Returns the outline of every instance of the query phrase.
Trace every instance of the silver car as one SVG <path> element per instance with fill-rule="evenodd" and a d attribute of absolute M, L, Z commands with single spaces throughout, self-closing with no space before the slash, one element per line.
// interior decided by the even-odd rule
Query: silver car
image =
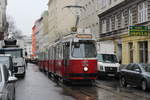
<path fill-rule="evenodd" d="M 17 78 L 13 76 L 10 76 L 9 72 L 6 66 L 7 65 L 4 65 L 0 64 L 0 100 L 15 100 L 15 83 L 17 80 Z"/>

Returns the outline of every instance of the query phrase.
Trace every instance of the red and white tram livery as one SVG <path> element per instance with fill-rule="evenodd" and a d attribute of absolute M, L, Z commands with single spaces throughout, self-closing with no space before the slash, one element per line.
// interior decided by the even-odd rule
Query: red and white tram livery
<path fill-rule="evenodd" d="M 49 46 L 47 53 L 48 55 L 48 66 L 47 64 L 48 69 L 48 73 L 51 75 L 53 75 L 60 79 L 64 80 L 73 81 L 89 81 L 91 82 L 95 80 L 97 76 L 97 63 L 96 54 L 97 56 L 96 49 L 95 39 L 92 36 L 92 34 L 71 34 L 69 35 L 64 37 L 53 44 Z M 45 70 L 47 70 L 46 68 Z"/>
<path fill-rule="evenodd" d="M 97 56 L 96 47 L 96 42 L 94 38 L 93 39 L 92 34 L 71 34 L 61 38 L 61 39 L 56 42 L 50 45 L 49 46 L 47 50 L 45 52 L 39 53 L 39 68 L 49 73 L 49 75 L 53 76 L 58 79 L 61 79 L 65 81 L 71 81 L 69 82 L 80 81 L 87 81 L 92 82 L 96 79 L 97 75 L 97 63 L 96 54 Z"/>

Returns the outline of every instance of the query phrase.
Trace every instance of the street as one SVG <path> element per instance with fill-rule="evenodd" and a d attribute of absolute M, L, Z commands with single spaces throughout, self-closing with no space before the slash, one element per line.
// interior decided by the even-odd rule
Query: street
<path fill-rule="evenodd" d="M 56 83 L 47 77 L 45 73 L 40 72 L 37 65 L 29 64 L 28 65 L 27 72 L 25 78 L 23 79 L 19 79 L 16 84 L 16 100 L 148 100 L 150 99 L 149 92 L 144 92 L 141 90 L 134 87 L 122 88 L 119 87 L 119 82 L 113 79 L 109 79 L 99 80 L 96 81 L 96 86 L 91 86 L 75 85 L 71 85 L 67 86 L 60 83 Z"/>
<path fill-rule="evenodd" d="M 150 100 L 150 0 L 0 0 L 0 68 L 0 100 Z"/>
<path fill-rule="evenodd" d="M 30 64 L 28 64 L 27 72 L 25 78 L 23 79 L 19 79 L 21 80 L 17 81 L 16 86 L 16 100 L 75 100 L 72 97 L 68 96 L 67 95 L 63 93 L 63 89 L 60 87 L 59 87 L 53 82 L 46 77 L 43 73 L 39 72 L 38 67 L 34 65 Z"/>

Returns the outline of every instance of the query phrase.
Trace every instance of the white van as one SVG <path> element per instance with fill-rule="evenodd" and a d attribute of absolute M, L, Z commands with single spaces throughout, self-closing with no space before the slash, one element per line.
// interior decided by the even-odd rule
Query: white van
<path fill-rule="evenodd" d="M 100 78 L 104 77 L 105 76 L 119 78 L 120 66 L 120 65 L 117 59 L 116 55 L 112 54 L 110 54 L 98 53 L 97 57 L 98 65 L 98 74 Z"/>

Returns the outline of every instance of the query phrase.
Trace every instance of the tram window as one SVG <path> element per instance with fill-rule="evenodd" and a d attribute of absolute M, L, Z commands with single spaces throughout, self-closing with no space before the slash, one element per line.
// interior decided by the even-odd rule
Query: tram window
<path fill-rule="evenodd" d="M 80 43 L 74 43 L 74 47 L 77 48 L 79 48 L 80 47 Z"/>
<path fill-rule="evenodd" d="M 75 44 L 72 45 L 72 56 L 76 58 L 93 58 L 94 57 L 95 59 L 96 55 L 96 48 L 94 43 L 92 42 L 79 42 L 79 46 L 80 45 L 77 49 Z"/>
<path fill-rule="evenodd" d="M 64 59 L 68 59 L 69 57 L 70 49 L 69 51 L 70 47 L 69 49 L 69 42 L 67 46 L 66 43 L 63 47 L 63 57 Z"/>
<path fill-rule="evenodd" d="M 59 48 L 60 47 L 56 46 L 56 59 L 60 58 L 59 57 Z"/>
<path fill-rule="evenodd" d="M 65 47 L 69 47 L 70 45 L 70 43 L 68 42 L 64 44 L 67 46 Z"/>

